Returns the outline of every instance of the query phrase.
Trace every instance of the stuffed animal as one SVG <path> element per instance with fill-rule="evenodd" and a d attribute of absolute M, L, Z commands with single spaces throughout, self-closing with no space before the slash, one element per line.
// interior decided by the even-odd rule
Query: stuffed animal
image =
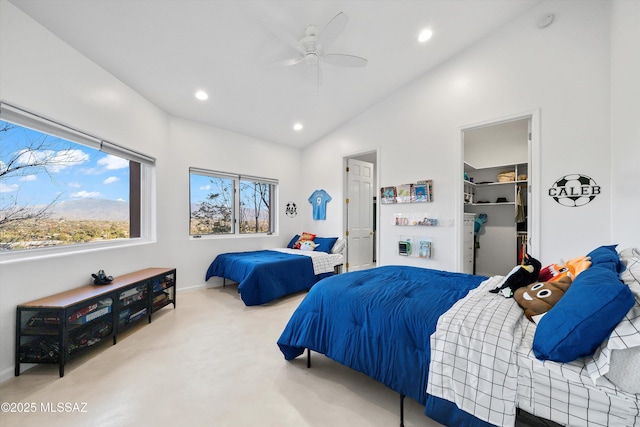
<path fill-rule="evenodd" d="M 305 232 L 303 232 L 299 237 L 299 238 L 295 244 L 293 245 L 293 249 L 299 249 L 303 242 L 308 241 L 312 241 L 316 238 L 316 234 Z"/>
<path fill-rule="evenodd" d="M 300 244 L 300 250 L 305 251 L 313 251 L 319 245 L 317 244 L 316 244 L 312 241 L 308 240 L 303 242 Z"/>
<path fill-rule="evenodd" d="M 547 313 L 564 295 L 573 281 L 570 276 L 566 275 L 564 277 L 550 282 L 538 282 L 530 284 L 526 287 L 517 289 L 514 294 L 514 299 L 523 310 L 526 317 L 532 322 L 537 323 L 543 315 Z"/>
<path fill-rule="evenodd" d="M 520 265 L 513 268 L 506 277 L 502 285 L 491 290 L 488 292 L 495 293 L 499 293 L 507 298 L 511 298 L 516 290 L 537 281 L 541 268 L 541 263 L 536 259 L 527 254 L 525 254 Z"/>
<path fill-rule="evenodd" d="M 557 280 L 563 277 L 568 276 L 575 280 L 577 275 L 591 266 L 591 261 L 589 256 L 583 256 L 571 259 L 564 264 L 565 265 L 552 264 L 542 269 L 539 274 L 538 281 L 545 282 Z"/>

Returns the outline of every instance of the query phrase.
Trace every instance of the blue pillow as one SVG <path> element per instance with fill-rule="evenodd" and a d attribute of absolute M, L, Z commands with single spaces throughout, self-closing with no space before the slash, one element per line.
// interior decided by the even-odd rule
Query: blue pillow
<path fill-rule="evenodd" d="M 332 248 L 337 240 L 339 238 L 335 237 L 326 238 L 320 237 L 316 237 L 313 242 L 319 245 L 315 248 L 315 251 L 320 251 L 328 253 L 330 253 Z"/>
<path fill-rule="evenodd" d="M 294 248 L 295 242 L 296 244 L 300 237 L 300 235 L 296 234 L 291 240 L 287 246 L 287 248 Z"/>
<path fill-rule="evenodd" d="M 624 317 L 634 304 L 634 297 L 628 286 L 621 282 L 617 273 L 606 266 L 593 265 L 578 275 L 565 294 L 556 304 L 538 323 L 533 342 L 533 350 L 536 357 L 542 360 L 549 360 L 566 363 L 593 354 L 596 350 Z"/>
<path fill-rule="evenodd" d="M 607 246 L 601 246 L 595 249 L 586 255 L 591 258 L 591 266 L 601 266 L 608 268 L 617 273 L 621 273 L 625 268 L 616 250 L 616 245 L 611 245 Z"/>

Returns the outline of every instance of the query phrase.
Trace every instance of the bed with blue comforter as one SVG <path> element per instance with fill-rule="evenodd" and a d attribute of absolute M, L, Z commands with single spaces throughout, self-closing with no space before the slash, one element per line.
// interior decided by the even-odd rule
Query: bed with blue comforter
<path fill-rule="evenodd" d="M 353 272 L 328 278 L 315 285 L 292 315 L 277 343 L 286 360 L 291 360 L 299 356 L 307 349 L 323 354 L 336 361 L 372 377 L 402 395 L 412 398 L 423 405 L 427 404 L 427 381 L 430 357 L 430 336 L 435 331 L 438 318 L 452 306 L 484 281 L 487 277 L 406 266 L 385 266 L 372 269 Z M 480 425 L 484 423 L 457 409 L 453 403 L 433 397 L 429 403 L 430 410 L 446 414 L 441 419 L 454 420 L 464 423 Z"/>
<path fill-rule="evenodd" d="M 298 249 L 295 253 L 283 252 L 280 250 L 266 250 L 226 253 L 218 255 L 210 265 L 206 273 L 206 281 L 215 276 L 225 278 L 238 283 L 238 291 L 245 305 L 250 306 L 264 304 L 284 296 L 309 289 L 319 280 L 332 274 L 334 262 L 329 259 L 334 254 L 329 254 L 317 252 L 303 254 Z M 326 260 L 324 269 L 313 265 Z"/>
<path fill-rule="evenodd" d="M 504 276 L 483 277 L 412 267 L 388 266 L 350 273 L 326 279 L 316 284 L 292 315 L 277 343 L 286 360 L 292 360 L 309 348 L 373 378 L 404 396 L 408 396 L 425 406 L 425 415 L 447 426 L 515 426 L 519 414 L 531 414 L 530 419 L 550 420 L 559 424 L 585 427 L 640 426 L 640 387 L 637 378 L 630 380 L 640 359 L 640 250 L 626 249 L 618 253 L 615 245 L 605 245 L 573 260 L 589 260 L 590 266 L 572 275 L 571 285 L 559 302 L 536 322 L 530 321 L 515 298 L 505 298 L 490 291 L 504 283 Z M 547 284 L 537 282 L 527 292 Z"/>

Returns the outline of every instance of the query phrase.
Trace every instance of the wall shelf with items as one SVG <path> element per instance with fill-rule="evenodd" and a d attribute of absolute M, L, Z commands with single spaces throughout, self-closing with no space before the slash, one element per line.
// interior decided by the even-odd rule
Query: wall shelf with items
<path fill-rule="evenodd" d="M 382 187 L 380 191 L 380 198 L 381 204 L 422 203 L 433 202 L 433 180 L 420 180 L 415 183 L 405 184 L 389 187 Z"/>
<path fill-rule="evenodd" d="M 439 226 L 439 222 L 437 216 L 432 214 L 426 213 L 413 213 L 409 214 L 403 213 L 396 213 L 393 217 L 393 225 L 400 226 L 416 226 L 435 227 Z"/>
<path fill-rule="evenodd" d="M 399 236 L 398 245 L 398 250 L 397 254 L 401 256 L 425 259 L 433 259 L 433 243 L 431 237 L 419 236 Z"/>

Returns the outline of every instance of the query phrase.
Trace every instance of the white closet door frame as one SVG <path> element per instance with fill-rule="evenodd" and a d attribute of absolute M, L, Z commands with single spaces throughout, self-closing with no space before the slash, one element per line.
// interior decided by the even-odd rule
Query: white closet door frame
<path fill-rule="evenodd" d="M 462 271 L 463 265 L 463 247 L 464 203 L 464 187 L 463 183 L 464 169 L 464 133 L 471 130 L 521 119 L 529 119 L 528 164 L 528 207 L 529 211 L 527 223 L 528 239 L 528 252 L 535 258 L 540 258 L 540 166 L 541 157 L 540 152 L 540 109 L 530 111 L 466 125 L 459 127 L 458 164 L 456 179 L 457 197 L 458 202 L 456 212 L 458 220 L 456 226 L 456 240 L 458 244 L 456 255 L 456 263 L 458 271 Z"/>

